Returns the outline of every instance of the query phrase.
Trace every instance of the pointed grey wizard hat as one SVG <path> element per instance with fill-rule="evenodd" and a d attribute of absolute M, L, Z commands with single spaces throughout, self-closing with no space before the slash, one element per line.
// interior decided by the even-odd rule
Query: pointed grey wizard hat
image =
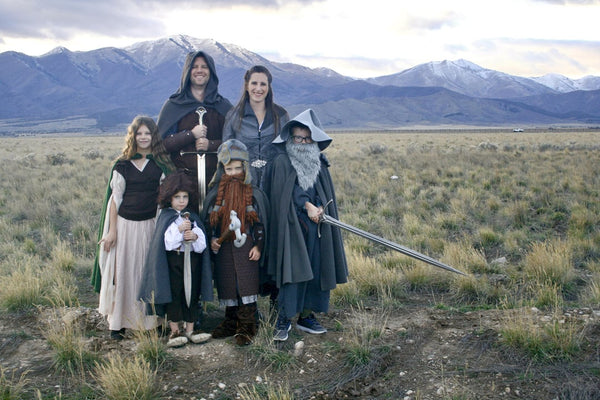
<path fill-rule="evenodd" d="M 280 133 L 273 141 L 274 144 L 280 143 L 284 143 L 289 139 L 293 127 L 295 126 L 302 125 L 306 127 L 310 130 L 312 140 L 318 144 L 320 150 L 324 150 L 332 142 L 332 138 L 327 135 L 323 129 L 320 121 L 312 109 L 307 109 L 288 121 L 282 128 Z"/>

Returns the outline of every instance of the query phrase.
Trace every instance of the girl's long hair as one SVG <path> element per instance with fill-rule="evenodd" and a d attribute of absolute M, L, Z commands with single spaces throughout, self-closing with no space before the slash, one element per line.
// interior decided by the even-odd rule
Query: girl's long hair
<path fill-rule="evenodd" d="M 150 117 L 142 115 L 137 115 L 127 128 L 127 133 L 125 137 L 125 143 L 119 160 L 130 160 L 138 151 L 135 139 L 139 128 L 143 125 L 149 129 L 151 134 L 151 152 L 154 159 L 159 163 L 168 167 L 169 171 L 175 169 L 158 133 L 158 127 L 154 120 Z"/>
<path fill-rule="evenodd" d="M 245 104 L 249 101 L 248 86 L 252 74 L 257 73 L 262 73 L 266 75 L 268 80 L 268 93 L 265 99 L 265 105 L 267 112 L 270 111 L 273 118 L 273 122 L 276 134 L 278 134 L 280 126 L 279 114 L 283 112 L 283 108 L 273 102 L 273 98 L 272 79 L 273 81 L 272 75 L 268 69 L 261 65 L 255 65 L 246 71 L 244 78 L 244 83 L 242 89 L 242 95 L 235 107 L 236 121 L 234 125 L 236 131 L 239 132 L 245 109 Z"/>

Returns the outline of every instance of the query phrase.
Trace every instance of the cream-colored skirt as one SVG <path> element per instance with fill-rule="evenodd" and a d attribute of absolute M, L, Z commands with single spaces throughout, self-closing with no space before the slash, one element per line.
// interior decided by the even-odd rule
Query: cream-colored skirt
<path fill-rule="evenodd" d="M 118 330 L 122 328 L 135 329 L 150 329 L 156 326 L 156 317 L 145 315 L 143 304 L 137 300 L 138 293 L 142 278 L 142 272 L 155 226 L 156 218 L 143 221 L 131 221 L 118 216 L 117 223 L 117 242 L 113 249 L 101 257 L 102 283 L 99 306 L 99 312 L 107 317 L 110 330 Z"/>

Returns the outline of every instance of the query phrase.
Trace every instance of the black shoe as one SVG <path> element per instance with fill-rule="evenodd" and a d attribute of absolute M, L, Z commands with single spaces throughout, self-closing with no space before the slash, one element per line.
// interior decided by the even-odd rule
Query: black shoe
<path fill-rule="evenodd" d="M 277 321 L 273 341 L 286 341 L 288 338 L 288 334 L 291 329 L 291 321 L 281 315 L 279 315 Z"/>
<path fill-rule="evenodd" d="M 308 317 L 304 318 L 299 317 L 297 321 L 297 328 L 305 332 L 313 334 L 322 334 L 328 331 L 318 322 L 313 313 L 311 313 Z"/>
<path fill-rule="evenodd" d="M 125 329 L 125 328 L 120 329 L 122 330 L 111 330 L 110 333 L 111 331 L 110 335 L 111 339 L 119 341 L 124 339 Z"/>
<path fill-rule="evenodd" d="M 166 327 L 163 325 L 159 325 L 156 329 L 157 332 L 159 337 L 167 337 L 169 336 L 169 332 L 168 327 Z"/>

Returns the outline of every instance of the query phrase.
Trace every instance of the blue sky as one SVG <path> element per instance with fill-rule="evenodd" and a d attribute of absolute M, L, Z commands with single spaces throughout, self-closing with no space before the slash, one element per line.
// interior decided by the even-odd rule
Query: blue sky
<path fill-rule="evenodd" d="M 64 0 L 0 0 L 0 52 L 16 51 L 31 55 L 41 55 L 60 45 L 76 52 L 110 46 L 123 47 L 142 41 L 180 34 L 238 45 L 274 61 L 298 63 L 310 67 L 327 67 L 345 75 L 364 78 L 391 74 L 431 61 L 466 59 L 483 67 L 521 76 L 539 76 L 550 73 L 561 74 L 575 79 L 588 75 L 600 76 L 600 30 L 596 27 L 600 18 L 600 0 L 410 0 L 256 0 L 252 1 L 224 0 L 108 0 L 98 1 Z"/>

